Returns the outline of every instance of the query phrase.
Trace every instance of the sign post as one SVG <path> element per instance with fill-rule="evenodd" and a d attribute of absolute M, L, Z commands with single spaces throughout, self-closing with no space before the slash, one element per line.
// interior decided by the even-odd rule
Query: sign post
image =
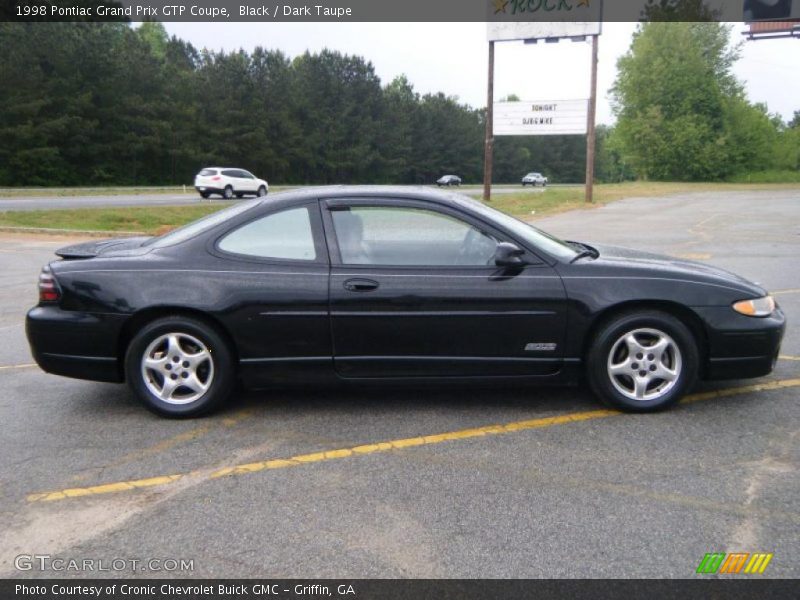
<path fill-rule="evenodd" d="M 596 112 L 597 90 L 598 66 L 598 58 L 599 36 L 592 36 L 592 66 L 591 83 L 587 122 L 587 150 L 585 203 L 593 203 L 594 174 L 596 143 Z"/>
<path fill-rule="evenodd" d="M 487 93 L 487 102 L 485 132 L 484 182 L 483 193 L 483 200 L 488 203 L 491 199 L 491 186 L 493 163 L 493 105 L 494 69 L 494 40 L 489 40 L 489 47 L 488 84 Z"/>
<path fill-rule="evenodd" d="M 602 31 L 602 2 L 582 5 L 586 10 L 585 16 L 594 17 L 593 21 L 574 21 L 531 22 L 498 20 L 487 22 L 487 36 L 489 48 L 483 194 L 483 200 L 488 203 L 491 199 L 494 135 L 556 135 L 587 134 L 586 202 L 593 202 L 593 189 L 596 131 L 595 127 L 598 56 L 598 38 Z M 557 42 L 562 39 L 583 41 L 592 37 L 592 72 L 590 97 L 588 101 L 567 100 L 563 101 L 499 103 L 494 106 L 494 46 L 496 41 L 523 41 L 527 43 L 535 43 L 540 40 L 548 42 Z M 505 12 L 505 4 L 500 3 L 494 12 Z M 494 126 L 495 116 L 498 116 L 498 128 Z"/>

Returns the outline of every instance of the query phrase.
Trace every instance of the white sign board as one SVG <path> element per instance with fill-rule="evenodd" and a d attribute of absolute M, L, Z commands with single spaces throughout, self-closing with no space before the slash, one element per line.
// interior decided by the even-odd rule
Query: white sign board
<path fill-rule="evenodd" d="M 487 41 L 507 41 L 588 36 L 601 34 L 602 25 L 599 20 L 594 22 L 487 22 Z"/>
<path fill-rule="evenodd" d="M 545 101 L 494 102 L 494 135 L 524 135 L 528 136 L 547 135 L 583 135 L 587 134 L 588 112 L 588 100 L 551 100 Z"/>

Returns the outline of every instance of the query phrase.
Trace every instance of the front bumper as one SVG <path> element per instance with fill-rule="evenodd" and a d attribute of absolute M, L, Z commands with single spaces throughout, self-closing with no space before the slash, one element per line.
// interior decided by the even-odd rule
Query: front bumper
<path fill-rule="evenodd" d="M 121 315 L 97 314 L 62 310 L 56 306 L 37 306 L 29 311 L 26 318 L 26 333 L 34 360 L 45 372 L 73 378 L 109 382 L 122 382 L 124 378 L 118 351 L 118 342 L 125 316 Z"/>
<path fill-rule="evenodd" d="M 695 308 L 705 323 L 708 337 L 708 356 L 704 371 L 704 379 L 714 380 L 725 379 L 739 379 L 761 377 L 772 372 L 776 364 L 786 326 L 785 316 L 779 306 L 769 318 L 755 318 L 741 315 L 727 307 Z"/>

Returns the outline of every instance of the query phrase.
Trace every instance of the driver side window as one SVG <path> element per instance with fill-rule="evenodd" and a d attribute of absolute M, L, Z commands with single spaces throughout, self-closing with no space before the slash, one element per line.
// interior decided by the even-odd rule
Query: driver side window
<path fill-rule="evenodd" d="M 331 214 L 343 264 L 357 265 L 412 266 L 485 266 L 493 264 L 497 241 L 492 237 L 463 221 L 431 210 L 407 207 L 356 206 L 345 209 L 333 209 Z"/>

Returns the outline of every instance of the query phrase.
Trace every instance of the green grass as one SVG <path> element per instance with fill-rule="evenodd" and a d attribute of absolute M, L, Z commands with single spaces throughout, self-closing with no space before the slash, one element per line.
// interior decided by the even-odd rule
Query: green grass
<path fill-rule="evenodd" d="M 187 223 L 225 207 L 229 203 L 214 203 L 195 206 L 125 207 L 115 208 L 29 211 L 14 211 L 0 212 L 0 226 L 7 226 L 121 232 L 144 232 L 150 234 L 160 233 L 164 231 Z"/>
<path fill-rule="evenodd" d="M 800 190 L 799 184 L 685 183 L 634 182 L 619 184 L 603 184 L 595 186 L 595 204 L 587 205 L 584 201 L 584 189 L 580 187 L 561 187 L 520 191 L 515 193 L 495 194 L 490 205 L 512 215 L 528 219 L 575 209 L 591 208 L 625 198 L 640 197 L 654 197 L 685 193 L 793 189 Z M 216 201 L 197 205 L 30 211 L 0 211 L 0 226 L 107 231 L 111 232 L 132 231 L 156 234 L 181 225 L 221 209 L 229 204 Z M 471 195 L 478 196 L 480 191 L 464 190 Z"/>
<path fill-rule="evenodd" d="M 794 170 L 771 170 L 769 171 L 754 172 L 735 176 L 730 181 L 740 183 L 800 183 L 800 171 Z"/>

